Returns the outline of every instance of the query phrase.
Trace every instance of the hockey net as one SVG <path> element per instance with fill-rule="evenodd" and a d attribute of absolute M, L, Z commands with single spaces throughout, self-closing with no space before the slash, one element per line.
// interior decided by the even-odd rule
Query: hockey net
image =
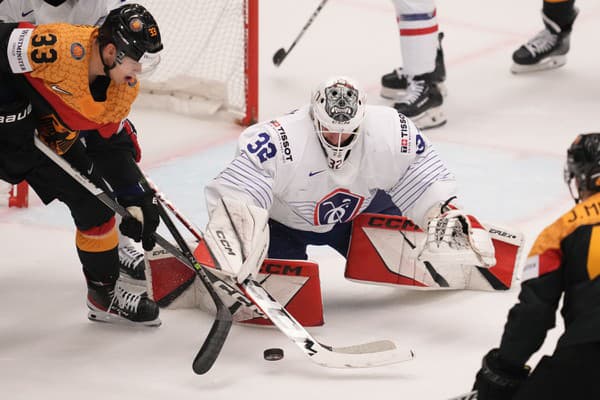
<path fill-rule="evenodd" d="M 141 83 L 142 94 L 136 102 L 139 106 L 163 109 L 192 116 L 202 117 L 223 111 L 233 114 L 243 124 L 248 125 L 256 121 L 258 104 L 258 0 L 139 0 L 152 14 L 158 22 L 164 47 L 158 69 Z"/>
<path fill-rule="evenodd" d="M 256 122 L 258 114 L 258 0 L 137 0 L 149 10 L 158 22 L 164 47 L 158 69 L 141 83 L 142 93 L 136 101 L 136 106 L 170 111 L 190 116 L 203 118 L 221 112 L 234 117 L 240 124 L 247 125 Z M 0 206 L 28 207 L 28 188 L 26 183 L 12 185 L 0 180 Z"/>

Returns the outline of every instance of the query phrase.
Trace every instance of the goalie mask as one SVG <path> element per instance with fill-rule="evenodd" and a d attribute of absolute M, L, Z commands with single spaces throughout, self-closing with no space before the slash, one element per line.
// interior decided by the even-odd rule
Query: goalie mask
<path fill-rule="evenodd" d="M 578 135 L 570 147 L 567 152 L 567 160 L 564 171 L 564 178 L 569 188 L 570 192 L 576 203 L 582 200 L 586 192 L 591 193 L 600 192 L 600 133 L 590 133 Z"/>
<path fill-rule="evenodd" d="M 141 64 L 142 70 L 137 76 L 141 77 L 146 76 L 153 72 L 160 60 L 159 52 L 163 49 L 159 28 L 153 16 L 143 6 L 136 4 L 127 4 L 111 11 L 99 29 L 98 39 L 101 53 L 105 46 L 110 43 L 115 45 L 117 52 L 116 62 L 111 65 L 104 64 L 106 73 L 118 64 L 127 63 L 127 57 Z M 103 57 L 101 62 L 105 63 Z"/>
<path fill-rule="evenodd" d="M 339 169 L 348 156 L 352 148 L 358 141 L 361 125 L 364 119 L 366 106 L 366 96 L 356 83 L 347 78 L 340 77 L 328 80 L 320 85 L 313 93 L 311 101 L 311 114 L 317 135 L 328 159 L 328 166 L 333 169 Z"/>

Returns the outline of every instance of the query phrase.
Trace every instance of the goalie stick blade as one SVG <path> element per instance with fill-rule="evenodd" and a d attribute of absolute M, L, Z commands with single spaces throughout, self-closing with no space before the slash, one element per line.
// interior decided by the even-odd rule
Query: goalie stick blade
<path fill-rule="evenodd" d="M 196 374 L 201 375 L 209 371 L 218 357 L 225 342 L 232 325 L 232 317 L 230 312 L 226 309 L 218 309 L 216 318 L 206 339 L 198 353 L 194 359 L 192 365 L 192 369 Z"/>
<path fill-rule="evenodd" d="M 333 347 L 317 342 L 317 346 L 312 348 L 318 350 L 310 356 L 317 364 L 331 368 L 366 368 L 383 366 L 411 360 L 415 357 L 412 350 L 400 350 L 393 341 L 387 340 L 381 340 L 362 344 L 344 347 Z"/>
<path fill-rule="evenodd" d="M 344 347 L 336 347 L 323 344 L 317 341 L 286 311 L 284 307 L 271 297 L 258 282 L 247 279 L 242 286 L 250 299 L 264 312 L 277 328 L 295 343 L 313 361 L 322 366 L 332 368 L 364 368 L 382 366 L 410 360 L 414 358 L 414 353 L 410 350 L 400 350 L 394 342 L 385 340 Z"/>
<path fill-rule="evenodd" d="M 448 399 L 449 400 L 477 400 L 478 396 L 478 392 L 475 390 L 470 392 Z"/>

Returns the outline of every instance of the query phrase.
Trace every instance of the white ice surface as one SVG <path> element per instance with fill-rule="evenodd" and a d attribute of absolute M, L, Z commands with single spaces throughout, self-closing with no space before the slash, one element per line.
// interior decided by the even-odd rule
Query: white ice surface
<path fill-rule="evenodd" d="M 310 248 L 311 257 L 320 262 L 326 325 L 310 330 L 320 341 L 341 346 L 388 337 L 416 351 L 416 360 L 394 366 L 368 370 L 329 370 L 313 364 L 276 330 L 234 326 L 214 369 L 204 376 L 193 375 L 190 363 L 212 324 L 212 317 L 195 310 L 163 311 L 161 327 L 133 329 L 89 322 L 86 318 L 85 285 L 74 247 L 74 232 L 67 209 L 58 203 L 43 208 L 35 197 L 29 210 L 0 209 L 0 399 L 227 399 L 238 398 L 263 399 L 385 398 L 441 400 L 469 390 L 483 353 L 498 344 L 507 311 L 516 299 L 517 289 L 501 293 L 459 292 L 433 293 L 355 284 L 343 279 L 343 259 L 327 248 Z M 562 69 L 525 76 L 512 76 L 509 71 L 512 51 L 541 28 L 541 1 L 506 0 L 502 2 L 466 0 L 438 0 L 439 23 L 446 36 L 444 47 L 448 72 L 447 125 L 427 133 L 459 179 L 464 207 L 486 221 L 512 226 L 526 233 L 528 249 L 539 230 L 572 206 L 561 178 L 565 149 L 577 133 L 599 130 L 600 57 L 597 44 L 600 4 L 592 0 L 577 0 L 581 13 L 575 25 L 567 65 Z M 393 7 L 388 0 L 331 0 L 281 67 L 274 68 L 270 58 L 279 47 L 288 47 L 316 6 L 318 1 L 261 0 L 261 31 L 261 119 L 279 115 L 308 101 L 309 90 L 323 78 L 338 73 L 353 76 L 363 83 L 373 103 L 386 103 L 378 97 L 380 76 L 401 64 Z M 229 161 L 241 128 L 229 122 L 192 120 L 171 114 L 136 109 L 132 115 L 144 149 L 143 167 L 167 195 L 200 227 L 207 221 L 201 187 Z M 280 346 L 287 353 L 281 362 L 267 362 L 262 359 L 263 349 Z M 561 328 L 551 331 L 543 349 L 531 358 L 534 364 L 542 354 L 551 352 Z"/>

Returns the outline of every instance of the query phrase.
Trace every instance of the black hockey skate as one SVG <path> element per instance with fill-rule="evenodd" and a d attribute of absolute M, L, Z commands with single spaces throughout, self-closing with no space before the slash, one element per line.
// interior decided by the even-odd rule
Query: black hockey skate
<path fill-rule="evenodd" d="M 120 265 L 121 277 L 133 284 L 145 287 L 146 283 L 144 254 L 140 252 L 132 245 L 127 245 L 125 246 L 119 246 L 118 251 Z"/>
<path fill-rule="evenodd" d="M 404 97 L 398 102 L 394 104 L 394 108 L 400 113 L 410 118 L 419 129 L 424 129 L 437 127 L 446 123 L 446 118 L 442 110 L 443 98 L 438 86 L 434 83 L 430 73 L 424 75 L 416 76 L 410 80 Z"/>
<path fill-rule="evenodd" d="M 545 16 L 543 15 L 545 25 L 545 29 L 540 32 L 514 52 L 512 57 L 514 62 L 511 68 L 511 72 L 515 74 L 545 70 L 558 68 L 566 64 L 567 59 L 566 56 L 570 48 L 570 36 L 572 24 L 579 12 L 575 8 L 572 21 L 569 27 L 564 29 Z"/>
<path fill-rule="evenodd" d="M 381 81 L 382 88 L 380 95 L 385 98 L 396 100 L 402 97 L 409 84 L 408 82 L 409 78 L 400 67 L 400 68 L 382 76 Z M 438 86 L 443 96 L 446 96 L 446 90 L 444 82 L 446 78 L 446 74 L 442 44 L 442 40 L 444 36 L 443 32 L 439 32 L 438 37 L 438 41 L 439 43 L 436 55 L 435 68 L 432 74 L 432 79 Z"/>
<path fill-rule="evenodd" d="M 140 292 L 126 283 L 118 280 L 115 287 L 99 285 L 88 281 L 88 289 L 87 304 L 89 309 L 88 318 L 93 321 L 116 323 L 126 323 L 150 326 L 158 326 L 162 323 L 159 318 L 159 308 L 157 304 L 148 298 L 146 292 Z"/>

